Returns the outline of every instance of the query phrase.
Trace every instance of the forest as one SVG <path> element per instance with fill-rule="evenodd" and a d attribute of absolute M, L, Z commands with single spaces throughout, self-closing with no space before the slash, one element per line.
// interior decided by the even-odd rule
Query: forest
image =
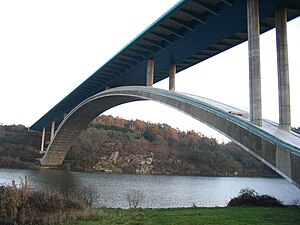
<path fill-rule="evenodd" d="M 69 151 L 63 164 L 59 169 L 78 171 L 122 173 L 151 174 L 197 175 L 208 176 L 254 176 L 275 177 L 279 176 L 275 172 L 235 144 L 230 142 L 228 143 L 218 143 L 216 139 L 206 137 L 201 133 L 193 131 L 181 131 L 166 124 L 156 124 L 139 120 L 127 120 L 117 117 L 101 115 L 92 121 L 87 128 L 83 130 Z M 41 133 L 37 132 L 28 132 L 28 129 L 22 125 L 0 125 L 0 167 L 5 168 L 40 169 L 38 159 L 43 156 L 39 153 L 41 137 Z"/>

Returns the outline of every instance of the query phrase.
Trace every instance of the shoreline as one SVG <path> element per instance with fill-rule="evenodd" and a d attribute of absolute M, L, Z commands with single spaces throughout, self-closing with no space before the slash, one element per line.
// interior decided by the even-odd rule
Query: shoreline
<path fill-rule="evenodd" d="M 235 178 L 233 177 L 242 178 L 280 178 L 285 179 L 278 174 L 278 176 L 266 176 L 252 175 L 254 176 L 248 175 L 241 176 L 239 175 L 233 176 L 227 175 L 223 175 L 219 176 L 206 174 L 176 174 L 156 173 L 128 173 L 112 172 L 94 171 L 74 170 L 65 170 L 60 168 L 46 167 L 38 166 L 25 168 L 27 167 L 22 168 L 18 167 L 1 167 L 0 165 L 0 169 L 8 169 L 31 170 L 35 171 L 40 170 L 55 170 L 63 172 L 75 172 L 86 173 L 105 174 L 110 174 L 139 175 L 147 175 L 152 176 L 150 175 L 156 176 L 154 175 L 163 176 L 179 176 L 198 177 L 218 177 Z"/>

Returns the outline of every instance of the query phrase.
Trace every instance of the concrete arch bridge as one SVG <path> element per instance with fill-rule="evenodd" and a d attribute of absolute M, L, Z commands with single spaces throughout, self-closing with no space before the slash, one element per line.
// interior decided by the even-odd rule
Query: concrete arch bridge
<path fill-rule="evenodd" d="M 263 120 L 262 126 L 255 125 L 249 121 L 248 113 L 236 108 L 211 100 L 197 96 L 149 87 L 139 86 L 128 86 L 124 87 L 113 88 L 96 94 L 86 99 L 77 106 L 66 116 L 57 129 L 40 163 L 46 166 L 56 166 L 61 165 L 70 148 L 82 130 L 97 116 L 107 110 L 114 107 L 125 103 L 142 100 L 150 100 L 167 105 L 184 113 L 204 123 L 225 135 L 247 151 L 263 162 L 298 187 L 300 187 L 300 148 L 299 135 L 293 132 L 282 129 L 279 125 L 267 120 Z"/>
<path fill-rule="evenodd" d="M 227 136 L 248 151 L 300 188 L 300 136 L 291 130 L 291 112 L 287 33 L 287 23 L 300 15 L 300 0 L 181 0 L 121 50 L 31 126 L 30 131 L 42 131 L 41 152 L 44 153 L 45 132 L 51 132 L 50 143 L 41 161 L 41 165 L 56 166 L 61 164 L 74 140 L 90 121 L 103 112 L 112 107 L 129 102 L 148 99 L 168 105 L 185 113 L 207 124 Z M 175 92 L 175 75 L 191 67 L 246 41 L 248 42 L 249 75 L 249 115 L 241 110 L 210 100 L 186 94 Z M 260 34 L 267 32 L 274 28 L 276 32 L 277 68 L 279 115 L 278 124 L 262 119 L 262 103 L 260 57 Z M 152 88 L 156 82 L 169 78 L 169 91 Z"/>

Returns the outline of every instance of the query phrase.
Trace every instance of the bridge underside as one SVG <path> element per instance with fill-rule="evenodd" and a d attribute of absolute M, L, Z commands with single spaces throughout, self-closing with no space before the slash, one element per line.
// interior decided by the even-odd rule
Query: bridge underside
<path fill-rule="evenodd" d="M 276 10 L 283 7 L 286 11 L 286 20 L 289 21 L 300 15 L 300 0 L 262 0 L 258 1 L 248 0 L 181 0 L 172 8 L 150 26 L 142 33 L 134 39 L 94 73 L 50 110 L 30 127 L 31 130 L 42 131 L 44 127 L 47 132 L 51 130 L 51 123 L 55 121 L 54 127 L 56 128 L 63 119 L 65 113 L 68 113 L 81 102 L 99 92 L 109 88 L 124 86 L 142 86 L 147 84 L 146 74 L 149 60 L 153 60 L 153 84 L 169 77 L 170 67 L 176 65 L 175 72 L 178 73 L 248 40 L 248 29 L 247 8 L 256 9 L 256 7 L 247 7 L 247 2 L 254 2 L 259 3 L 259 13 L 255 14 L 250 17 L 253 25 L 256 29 L 250 29 L 257 31 L 249 34 L 251 40 L 255 39 L 254 43 L 256 43 L 249 52 L 256 52 L 250 56 L 255 58 L 255 60 L 250 60 L 257 63 L 250 70 L 259 69 L 258 63 L 259 61 L 258 33 L 263 33 L 276 27 Z M 280 54 L 284 65 L 287 65 L 286 61 L 288 57 L 282 57 L 288 54 L 284 51 Z M 257 96 L 259 85 L 253 85 Z M 285 20 L 281 19 L 280 21 L 285 25 Z M 288 46 L 282 42 L 280 46 Z M 257 71 L 253 73 L 259 76 Z M 280 32 L 284 34 L 287 32 Z"/>
<path fill-rule="evenodd" d="M 97 116 L 107 110 L 116 106 L 126 103 L 141 100 L 152 100 L 167 105 L 184 113 L 204 123 L 225 135 L 247 151 L 255 156 L 298 187 L 300 187 L 300 136 L 291 132 L 283 130 L 277 125 L 269 121 L 263 120 L 263 127 L 256 126 L 249 122 L 247 113 L 240 110 L 218 102 L 195 96 L 148 87 L 128 87 L 114 88 L 98 93 L 82 102 L 70 112 L 59 126 L 44 156 L 41 160 L 41 164 L 47 166 L 56 166 L 61 165 L 70 148 L 83 129 Z"/>

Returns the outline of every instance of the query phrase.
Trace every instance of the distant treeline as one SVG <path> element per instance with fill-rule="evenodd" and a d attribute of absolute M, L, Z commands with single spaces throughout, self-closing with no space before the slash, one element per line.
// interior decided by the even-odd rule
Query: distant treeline
<path fill-rule="evenodd" d="M 183 175 L 228 176 L 279 176 L 262 163 L 233 143 L 219 144 L 215 139 L 206 137 L 202 134 L 194 131 L 181 131 L 166 124 L 155 124 L 138 120 L 127 120 L 110 116 L 99 116 L 89 124 L 89 126 L 81 133 L 69 152 L 61 168 L 66 170 L 111 172 L 126 173 L 172 174 Z M 39 153 L 41 134 L 29 132 L 23 125 L 13 126 L 0 126 L 0 166 L 12 168 L 38 168 L 36 158 L 40 157 Z"/>

